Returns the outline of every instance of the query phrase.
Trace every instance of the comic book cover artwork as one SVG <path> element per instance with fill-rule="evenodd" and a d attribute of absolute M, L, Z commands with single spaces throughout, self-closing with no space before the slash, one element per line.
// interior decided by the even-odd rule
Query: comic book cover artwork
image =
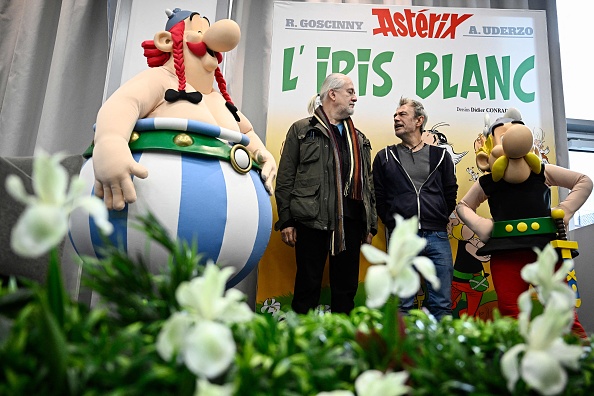
<path fill-rule="evenodd" d="M 450 216 L 450 222 L 447 229 L 454 258 L 454 275 L 452 285 L 452 313 L 455 318 L 464 315 L 472 316 L 484 320 L 493 319 L 493 313 L 497 306 L 497 296 L 490 278 L 490 256 L 482 256 L 477 254 L 477 250 L 484 245 L 473 231 L 463 223 L 455 210 Z M 451 125 L 447 122 L 442 121 L 437 123 L 423 132 L 422 138 L 425 143 L 442 147 L 447 150 L 455 166 L 455 170 L 461 190 L 461 195 L 485 173 L 475 165 L 467 166 L 462 164 L 462 159 L 470 152 L 475 153 L 485 145 L 486 138 L 481 129 L 477 134 L 469 133 L 463 143 L 456 148 L 448 139 L 448 131 L 454 131 L 456 127 Z M 273 314 L 282 320 L 285 310 L 290 309 L 291 293 L 267 299 L 257 307 L 258 311 L 264 314 Z M 532 127 L 534 142 L 533 152 L 542 159 L 543 163 L 549 163 L 548 155 L 551 151 L 546 141 L 545 131 L 539 127 Z M 329 300 L 327 287 L 323 287 L 321 301 L 317 311 L 322 312 L 330 312 L 330 306 L 324 301 Z M 415 297 L 415 307 L 422 310 L 426 295 L 426 290 L 424 284 Z M 365 296 L 361 286 L 355 299 L 356 305 L 364 305 Z M 568 279 L 577 292 L 577 283 L 574 275 L 568 274 Z"/>

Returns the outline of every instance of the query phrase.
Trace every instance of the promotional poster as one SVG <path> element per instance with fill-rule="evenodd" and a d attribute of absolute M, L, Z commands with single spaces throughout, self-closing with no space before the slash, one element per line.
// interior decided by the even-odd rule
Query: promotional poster
<path fill-rule="evenodd" d="M 475 150 L 483 130 L 486 113 L 492 123 L 512 106 L 520 111 L 524 122 L 533 132 L 536 147 L 544 161 L 554 163 L 555 159 L 549 64 L 545 12 L 539 11 L 316 3 L 295 3 L 278 1 L 274 6 L 269 100 L 266 144 L 279 161 L 285 135 L 293 122 L 308 116 L 307 103 L 318 91 L 325 77 L 332 72 L 346 73 L 354 82 L 358 99 L 353 117 L 354 124 L 371 140 L 372 156 L 385 147 L 400 142 L 393 132 L 393 115 L 402 96 L 422 101 L 428 115 L 426 129 L 437 136 L 435 144 L 446 145 L 455 164 L 459 201 L 482 173 L 475 164 Z M 471 292 L 454 295 L 454 314 L 466 313 L 485 319 L 492 317 L 497 298 L 489 278 L 489 258 L 472 255 L 482 243 L 453 213 L 449 230 L 454 260 L 473 259 L 479 267 Z M 268 248 L 259 266 L 257 312 L 266 313 L 289 310 L 295 274 L 295 257 L 293 249 L 282 243 L 279 232 L 273 231 Z M 385 250 L 384 228 L 381 224 L 372 244 Z M 329 291 L 326 286 L 322 293 L 321 310 L 327 309 Z M 361 257 L 360 282 L 364 279 L 369 264 Z M 364 305 L 364 290 L 360 283 L 356 304 Z M 477 211 L 482 216 L 491 217 L 485 202 Z M 423 300 L 423 291 L 416 297 L 420 306 Z M 274 222 L 278 219 L 273 199 Z M 557 200 L 557 191 L 553 192 L 553 205 Z"/>

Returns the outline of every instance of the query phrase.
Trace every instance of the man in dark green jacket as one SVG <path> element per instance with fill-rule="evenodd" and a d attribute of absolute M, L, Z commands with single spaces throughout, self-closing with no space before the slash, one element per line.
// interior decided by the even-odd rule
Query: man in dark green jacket
<path fill-rule="evenodd" d="M 329 253 L 329 268 L 332 312 L 350 313 L 354 306 L 354 299 L 358 285 L 360 247 L 363 242 L 370 243 L 377 230 L 377 219 L 371 169 L 371 147 L 368 139 L 355 128 L 351 118 L 357 98 L 353 83 L 346 75 L 335 73 L 328 76 L 323 83 L 319 95 L 314 96 L 310 102 L 309 109 L 313 116 L 295 122 L 288 131 L 281 156 L 276 185 L 275 195 L 279 219 L 274 228 L 281 231 L 283 243 L 295 248 L 297 268 L 292 306 L 295 312 L 304 313 L 318 306 L 325 263 Z"/>

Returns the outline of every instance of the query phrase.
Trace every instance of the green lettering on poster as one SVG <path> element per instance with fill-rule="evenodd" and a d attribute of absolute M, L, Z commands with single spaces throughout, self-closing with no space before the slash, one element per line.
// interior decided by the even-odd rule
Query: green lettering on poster
<path fill-rule="evenodd" d="M 373 95 L 377 97 L 383 97 L 387 95 L 391 92 L 393 86 L 392 79 L 389 74 L 382 69 L 383 65 L 391 62 L 393 58 L 394 52 L 382 52 L 375 57 L 372 63 L 373 70 L 383 81 L 383 85 L 373 85 Z"/>
<path fill-rule="evenodd" d="M 500 70 L 495 56 L 486 56 L 487 81 L 488 80 L 489 99 L 493 100 L 496 99 L 496 90 L 495 86 L 496 82 L 503 100 L 509 100 L 510 96 L 510 56 L 503 56 L 501 60 L 501 70 Z"/>
<path fill-rule="evenodd" d="M 466 98 L 470 92 L 475 92 L 479 94 L 481 100 L 485 99 L 486 95 L 484 89 L 484 84 L 477 54 L 467 54 L 465 60 L 463 78 L 462 82 L 461 91 L 461 97 Z M 475 84 L 472 83 L 474 77 Z"/>
<path fill-rule="evenodd" d="M 438 60 L 435 54 L 426 52 L 416 55 L 416 95 L 423 99 L 429 97 L 437 88 L 440 82 L 439 74 L 433 71 L 437 65 Z M 427 86 L 424 86 L 424 82 L 426 78 L 430 80 Z"/>
<path fill-rule="evenodd" d="M 514 91 L 516 95 L 522 102 L 527 103 L 533 102 L 535 98 L 535 92 L 528 93 L 523 90 L 521 86 L 522 80 L 525 75 L 528 71 L 533 70 L 535 65 L 534 61 L 535 59 L 534 55 L 528 58 L 521 63 L 516 71 L 514 75 L 513 84 Z"/>
<path fill-rule="evenodd" d="M 369 72 L 369 61 L 371 57 L 371 49 L 357 49 L 358 67 L 358 82 L 359 80 L 358 95 L 362 96 L 366 95 L 367 91 L 366 90 Z"/>
<path fill-rule="evenodd" d="M 285 48 L 283 55 L 283 65 L 282 88 L 282 92 L 293 90 L 295 90 L 298 82 L 298 77 L 291 78 L 291 74 L 294 56 L 295 48 L 291 47 L 292 48 Z M 300 46 L 300 54 L 302 54 L 304 46 Z"/>

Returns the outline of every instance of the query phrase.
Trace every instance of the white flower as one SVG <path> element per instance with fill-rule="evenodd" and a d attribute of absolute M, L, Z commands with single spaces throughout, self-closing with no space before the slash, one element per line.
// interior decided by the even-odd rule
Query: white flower
<path fill-rule="evenodd" d="M 40 256 L 59 244 L 62 240 L 67 232 L 68 228 L 67 220 L 64 215 L 64 211 L 60 208 L 49 205 L 37 204 L 37 205 L 26 208 L 11 232 L 11 246 L 14 251 L 20 255 L 26 257 L 36 257 Z"/>
<path fill-rule="evenodd" d="M 182 352 L 183 356 L 183 360 L 188 369 L 198 376 L 204 376 L 208 378 L 213 378 L 222 374 L 229 366 L 233 360 L 236 352 L 236 347 L 231 330 L 226 326 L 216 322 L 204 321 L 199 323 L 189 330 L 185 338 Z"/>
<path fill-rule="evenodd" d="M 574 321 L 574 306 L 575 298 L 572 294 L 573 299 L 569 299 L 567 294 L 555 292 L 551 294 L 552 297 L 544 307 L 543 313 L 541 316 L 545 314 L 555 319 L 549 323 L 549 326 L 555 325 L 557 329 L 553 332 L 558 336 L 562 336 L 570 331 Z M 532 310 L 532 293 L 528 290 L 520 295 L 518 299 L 518 306 L 520 310 L 518 317 L 518 323 L 520 332 L 525 339 L 529 339 L 530 335 Z M 544 332 L 539 334 L 548 337 L 553 330 L 548 333 Z"/>
<path fill-rule="evenodd" d="M 501 359 L 501 366 L 502 372 L 507 381 L 508 388 L 512 393 L 516 383 L 520 377 L 532 388 L 544 395 L 553 395 L 559 393 L 565 388 L 567 381 L 567 375 L 563 366 L 575 369 L 579 368 L 579 359 L 582 353 L 581 345 L 567 345 L 561 337 L 567 329 L 567 314 L 558 310 L 555 305 L 545 307 L 544 312 L 529 323 L 526 315 L 520 317 L 520 329 L 527 343 L 516 345 L 508 350 Z M 530 295 L 523 295 L 519 301 L 520 308 L 527 308 Z"/>
<path fill-rule="evenodd" d="M 405 371 L 397 372 L 383 373 L 377 370 L 369 370 L 362 373 L 355 381 L 355 387 L 357 396 L 396 396 L 408 394 L 410 388 L 405 385 L 408 378 L 408 373 Z"/>
<path fill-rule="evenodd" d="M 387 254 L 371 245 L 365 244 L 361 247 L 361 251 L 371 264 L 387 264 L 385 265 L 373 265 L 368 268 L 365 283 L 365 288 L 367 295 L 367 306 L 374 308 L 382 306 L 392 294 L 405 298 L 415 295 L 420 287 L 420 278 L 415 269 L 419 271 L 434 288 L 440 288 L 440 283 L 436 275 L 435 266 L 428 257 L 417 257 L 418 253 L 422 251 L 426 244 L 426 240 L 417 235 L 418 223 L 416 216 L 405 220 L 401 216 L 396 215 L 396 226 L 390 239 Z"/>
<path fill-rule="evenodd" d="M 559 269 L 555 272 L 555 266 L 558 260 L 558 256 L 552 245 L 546 245 L 544 250 L 534 249 L 537 254 L 537 261 L 527 265 L 521 270 L 521 275 L 524 280 L 532 285 L 537 293 L 539 301 L 543 304 L 545 312 L 556 317 L 555 322 L 559 328 L 559 335 L 569 332 L 574 320 L 574 310 L 576 298 L 575 293 L 565 281 L 568 270 L 574 266 L 572 260 L 564 260 Z M 518 305 L 520 309 L 519 322 L 520 330 L 526 339 L 532 313 L 532 290 L 527 290 L 518 297 Z"/>
<path fill-rule="evenodd" d="M 82 208 L 92 215 L 98 227 L 106 234 L 110 234 L 114 228 L 108 220 L 108 212 L 103 202 L 97 197 L 89 196 L 84 193 L 84 182 L 77 177 L 73 177 L 68 191 L 68 173 L 60 163 L 64 156 L 59 154 L 51 156 L 41 150 L 36 155 L 33 162 L 32 181 L 34 195 L 28 195 L 21 179 L 15 175 L 9 175 L 6 180 L 6 189 L 14 198 L 27 206 L 14 228 L 11 235 L 11 247 L 18 254 L 25 257 L 39 257 L 60 243 L 68 231 L 68 217 L 75 208 Z"/>
<path fill-rule="evenodd" d="M 190 314 L 195 316 L 199 320 L 206 320 L 217 321 L 230 324 L 231 323 L 244 322 L 249 320 L 253 317 L 254 313 L 246 303 L 242 301 L 245 296 L 242 292 L 236 289 L 230 289 L 225 292 L 225 286 L 227 281 L 233 272 L 233 268 L 227 267 L 221 269 L 210 261 L 206 266 L 202 277 L 195 278 L 188 282 L 182 282 L 176 291 L 176 298 L 182 308 Z"/>
<path fill-rule="evenodd" d="M 355 396 L 353 392 L 344 390 L 336 390 L 332 391 L 326 392 L 321 392 L 316 395 L 318 396 Z"/>
<path fill-rule="evenodd" d="M 263 304 L 262 303 L 261 313 L 269 313 L 273 314 L 279 312 L 281 308 L 281 304 L 273 298 L 270 298 L 265 300 Z"/>
<path fill-rule="evenodd" d="M 225 372 L 233 361 L 236 350 L 236 345 L 231 332 L 227 324 L 250 320 L 254 314 L 246 303 L 241 300 L 245 297 L 243 293 L 235 289 L 225 290 L 225 286 L 229 277 L 233 272 L 232 268 L 220 268 L 210 261 L 206 265 L 203 275 L 188 282 L 182 282 L 176 291 L 176 298 L 183 311 L 173 314 L 164 324 L 157 338 L 156 348 L 160 356 L 166 360 L 170 360 L 174 355 L 178 355 L 178 360 L 186 365 L 190 371 L 201 377 L 214 378 Z M 209 387 L 207 392 L 214 392 L 216 388 Z M 216 390 L 223 392 L 225 388 Z M 202 388 L 208 387 L 203 384 Z"/>
<path fill-rule="evenodd" d="M 527 265 L 522 268 L 521 273 L 522 278 L 527 282 L 533 285 L 537 291 L 539 299 L 543 305 L 547 305 L 551 301 L 558 301 L 562 297 L 563 301 L 571 306 L 575 306 L 575 294 L 565 281 L 568 272 L 573 266 L 573 260 L 564 260 L 559 269 L 555 272 L 555 266 L 558 260 L 558 255 L 552 245 L 547 244 L 543 250 L 534 249 L 537 254 L 537 261 Z"/>
<path fill-rule="evenodd" d="M 194 322 L 193 318 L 183 312 L 176 312 L 166 321 L 158 335 L 156 345 L 157 351 L 162 358 L 168 361 L 172 358 L 174 354 L 179 354 L 183 345 L 183 341 Z M 181 358 L 179 355 L 177 359 Z"/>
<path fill-rule="evenodd" d="M 204 379 L 198 379 L 196 385 L 196 391 L 194 396 L 232 396 L 234 391 L 233 384 L 229 384 L 221 385 L 212 384 Z"/>
<path fill-rule="evenodd" d="M 528 386 L 545 395 L 554 395 L 563 391 L 567 383 L 567 374 L 564 367 L 579 369 L 579 359 L 583 351 L 580 345 L 567 345 L 561 337 L 570 330 L 574 318 L 575 294 L 565 282 L 567 272 L 573 265 L 571 260 L 565 260 L 556 272 L 557 254 L 552 245 L 547 245 L 542 251 L 535 249 L 538 255 L 536 262 L 525 266 L 521 272 L 522 278 L 533 285 L 544 308 L 543 313 L 531 321 L 532 309 L 532 292 L 529 290 L 521 294 L 518 300 L 519 314 L 518 319 L 519 329 L 526 343 L 515 345 L 504 354 L 501 361 L 502 372 L 507 381 L 508 388 L 512 393 L 518 380 L 522 378 Z"/>

